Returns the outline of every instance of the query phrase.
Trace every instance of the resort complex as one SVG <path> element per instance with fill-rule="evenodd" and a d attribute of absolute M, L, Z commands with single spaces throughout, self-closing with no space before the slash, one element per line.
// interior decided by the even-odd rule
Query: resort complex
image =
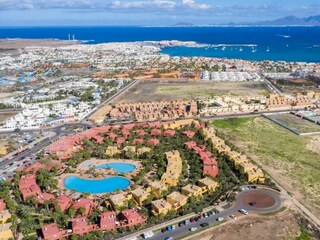
<path fill-rule="evenodd" d="M 129 228 L 139 229 L 144 225 L 152 222 L 174 216 L 180 212 L 190 211 L 192 207 L 191 202 L 197 201 L 201 202 L 208 197 L 216 194 L 234 181 L 240 181 L 233 178 L 228 178 L 228 174 L 235 174 L 243 181 L 249 183 L 264 183 L 265 176 L 262 170 L 245 156 L 233 150 L 221 139 L 217 137 L 213 128 L 204 123 L 194 120 L 177 120 L 170 122 L 137 123 L 129 124 L 95 127 L 74 135 L 58 139 L 45 149 L 42 159 L 26 168 L 21 168 L 15 176 L 16 185 L 12 188 L 19 198 L 16 204 L 33 209 L 41 215 L 40 209 L 46 209 L 64 217 L 63 221 L 54 215 L 48 217 L 47 224 L 40 224 L 42 238 L 47 240 L 60 239 L 71 236 L 87 234 L 101 230 L 112 233 L 118 229 L 125 230 Z M 219 167 L 221 162 L 228 165 L 228 171 Z M 229 181 L 219 178 L 220 174 L 224 175 Z M 1 203 L 5 205 L 6 198 Z M 156 219 L 152 216 L 162 216 Z M 28 229 L 23 231 L 28 234 Z"/>
<path fill-rule="evenodd" d="M 127 42 L 95 44 L 81 43 L 75 40 L 67 41 L 46 40 L 56 47 L 20 47 L 15 54 L 2 56 L 2 51 L 11 52 L 11 41 L 6 49 L 0 48 L 0 222 L 0 239 L 52 240 L 79 239 L 139 240 L 148 238 L 158 240 L 217 238 L 226 239 L 239 239 L 244 233 L 253 236 L 266 235 L 265 239 L 296 239 L 300 235 L 317 233 L 319 205 L 319 182 L 320 110 L 320 68 L 319 64 L 296 62 L 251 61 L 219 58 L 171 56 L 164 52 L 174 49 L 190 48 L 195 51 L 203 47 L 213 51 L 232 51 L 250 48 L 253 54 L 259 46 L 202 45 L 195 42 L 165 41 Z M 189 1 L 194 8 L 205 8 L 194 1 Z M 233 232 L 235 237 L 231 238 L 225 232 Z"/>

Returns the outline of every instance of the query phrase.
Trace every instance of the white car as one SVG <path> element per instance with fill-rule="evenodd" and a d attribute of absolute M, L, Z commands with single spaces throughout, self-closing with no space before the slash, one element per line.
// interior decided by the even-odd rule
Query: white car
<path fill-rule="evenodd" d="M 245 210 L 245 209 L 241 209 L 238 211 L 244 215 L 248 215 L 248 211 Z"/>
<path fill-rule="evenodd" d="M 195 227 L 193 227 L 188 230 L 192 232 L 193 232 L 197 230 L 197 228 Z"/>
<path fill-rule="evenodd" d="M 221 217 L 217 218 L 218 223 L 219 222 L 221 222 L 225 219 L 222 217 Z"/>
<path fill-rule="evenodd" d="M 148 232 L 143 233 L 143 235 L 142 235 L 144 239 L 150 238 L 154 236 L 154 233 L 152 231 Z"/>

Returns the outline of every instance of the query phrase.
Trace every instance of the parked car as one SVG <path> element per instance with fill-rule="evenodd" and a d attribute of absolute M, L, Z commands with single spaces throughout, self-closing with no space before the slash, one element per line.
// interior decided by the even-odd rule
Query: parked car
<path fill-rule="evenodd" d="M 224 218 L 222 217 L 220 217 L 216 219 L 218 220 L 216 221 L 220 222 L 224 221 Z"/>
<path fill-rule="evenodd" d="M 209 223 L 206 222 L 199 225 L 202 227 L 206 227 L 209 226 Z"/>
<path fill-rule="evenodd" d="M 254 206 L 258 203 L 254 202 L 250 202 L 249 204 L 250 206 Z"/>
<path fill-rule="evenodd" d="M 245 210 L 245 209 L 241 209 L 238 211 L 244 215 L 248 215 L 248 211 Z"/>
<path fill-rule="evenodd" d="M 195 227 L 193 227 L 188 230 L 192 232 L 193 232 L 197 230 L 197 228 Z"/>
<path fill-rule="evenodd" d="M 235 215 L 230 215 L 230 218 L 234 220 L 236 220 L 237 219 Z"/>
<path fill-rule="evenodd" d="M 154 236 L 154 233 L 151 231 L 147 232 L 146 232 L 142 234 L 142 237 L 145 239 L 150 238 Z"/>
<path fill-rule="evenodd" d="M 173 238 L 171 237 L 166 237 L 165 240 L 173 240 Z"/>

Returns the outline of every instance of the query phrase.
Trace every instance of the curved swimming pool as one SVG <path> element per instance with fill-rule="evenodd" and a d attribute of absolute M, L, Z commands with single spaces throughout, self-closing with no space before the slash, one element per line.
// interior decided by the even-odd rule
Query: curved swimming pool
<path fill-rule="evenodd" d="M 83 179 L 76 176 L 70 176 L 65 179 L 64 184 L 67 189 L 76 191 L 82 193 L 86 192 L 91 194 L 95 194 L 108 193 L 113 192 L 117 190 L 122 190 L 126 188 L 130 185 L 130 181 L 127 179 L 122 177 L 114 176 L 116 177 L 111 177 L 99 180 L 93 180 Z"/>
<path fill-rule="evenodd" d="M 114 169 L 117 173 L 124 174 L 129 173 L 136 169 L 136 166 L 134 164 L 124 163 L 109 163 L 101 165 L 100 165 L 95 168 L 98 169 L 103 169 L 110 168 Z"/>

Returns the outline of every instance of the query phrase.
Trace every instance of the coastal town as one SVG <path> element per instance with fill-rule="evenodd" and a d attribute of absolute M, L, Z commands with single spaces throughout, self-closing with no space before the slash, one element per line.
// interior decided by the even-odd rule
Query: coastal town
<path fill-rule="evenodd" d="M 288 172 L 296 167 L 273 159 L 273 167 L 279 166 L 277 175 L 263 159 L 266 154 L 272 156 L 271 150 L 260 151 L 263 157 L 257 157 L 251 150 L 258 151 L 254 141 L 261 140 L 267 131 L 253 132 L 258 126 L 272 124 L 269 130 L 290 134 L 284 141 L 289 143 L 308 136 L 308 149 L 301 151 L 306 155 L 311 151 L 311 160 L 319 157 L 318 147 L 320 130 L 320 63 L 256 61 L 201 57 L 177 57 L 162 53 L 163 49 L 173 47 L 221 47 L 181 41 L 155 41 L 91 44 L 84 44 L 73 40 L 53 46 L 30 46 L 19 49 L 18 54 L 5 54 L 0 57 L 0 122 L 0 217 L 2 224 L 0 230 L 0 239 L 43 239 L 47 240 L 70 239 L 183 239 L 208 229 L 243 221 L 252 216 L 281 214 L 292 209 L 302 215 L 311 230 L 317 235 L 319 197 L 317 193 L 319 183 L 308 184 L 308 191 L 304 192 L 306 186 L 301 185 L 300 181 L 308 181 L 299 173 L 295 181 Z M 288 183 L 292 180 L 296 185 L 295 191 L 289 194 Z M 249 138 L 247 146 L 242 142 L 241 136 Z M 247 132 L 239 130 L 239 126 L 248 127 Z M 289 167 L 286 171 L 280 172 L 282 167 Z M 303 172 L 305 167 L 298 164 Z"/>

